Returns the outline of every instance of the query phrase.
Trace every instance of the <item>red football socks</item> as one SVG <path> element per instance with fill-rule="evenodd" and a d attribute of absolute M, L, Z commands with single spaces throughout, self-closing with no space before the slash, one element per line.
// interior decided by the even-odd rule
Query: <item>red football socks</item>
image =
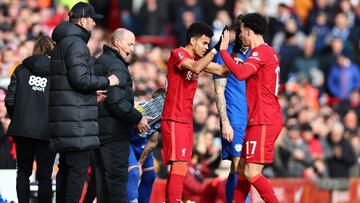
<path fill-rule="evenodd" d="M 256 176 L 252 178 L 249 180 L 251 183 L 256 189 L 260 195 L 263 200 L 267 203 L 279 203 L 279 202 L 277 198 L 272 185 L 266 177 L 264 177 L 261 173 Z"/>
<path fill-rule="evenodd" d="M 234 196 L 233 201 L 234 199 L 234 203 L 244 203 L 248 194 L 250 190 L 251 185 L 249 181 L 247 180 L 245 176 L 239 176 L 238 174 L 238 178 L 236 187 L 234 192 Z"/>
<path fill-rule="evenodd" d="M 187 168 L 187 164 L 185 163 L 175 163 L 171 165 L 171 170 L 170 172 L 166 189 L 166 194 L 167 202 L 170 203 L 177 203 L 181 202 L 182 195 L 183 189 L 183 182 L 186 174 Z"/>

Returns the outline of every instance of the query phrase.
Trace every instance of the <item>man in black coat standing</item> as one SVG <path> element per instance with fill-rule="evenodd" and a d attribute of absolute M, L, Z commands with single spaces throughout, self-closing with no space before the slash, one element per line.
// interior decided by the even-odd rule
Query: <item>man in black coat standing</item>
<path fill-rule="evenodd" d="M 96 160 L 97 164 L 95 171 L 96 175 L 97 199 L 99 203 L 127 203 L 127 191 L 126 189 L 128 169 L 129 141 L 133 126 L 136 126 L 140 132 L 145 132 L 149 130 L 148 117 L 142 115 L 139 111 L 134 108 L 134 93 L 132 87 L 132 78 L 128 69 L 128 64 L 124 59 L 134 50 L 135 38 L 134 34 L 127 29 L 119 28 L 111 35 L 111 46 L 104 45 L 103 54 L 95 61 L 95 74 L 105 76 L 114 74 L 119 78 L 120 82 L 119 86 L 110 87 L 107 92 L 107 96 L 105 101 L 99 105 L 99 110 L 100 148 L 96 150 Z"/>
<path fill-rule="evenodd" d="M 102 18 L 100 14 L 96 14 L 94 8 L 88 3 L 79 2 L 73 6 L 69 13 L 69 21 L 65 21 L 59 24 L 53 31 L 52 38 L 56 43 L 53 51 L 51 55 L 50 70 L 49 124 L 50 132 L 50 147 L 60 154 L 59 165 L 59 170 L 56 179 L 56 203 L 62 203 L 79 202 L 86 177 L 89 164 L 90 149 L 91 150 L 99 146 L 98 133 L 99 132 L 97 118 L 98 112 L 96 90 L 104 90 L 111 86 L 119 84 L 119 80 L 116 76 L 112 75 L 107 78 L 103 76 L 99 77 L 92 74 L 92 66 L 90 62 L 90 54 L 87 43 L 91 35 L 91 32 L 96 25 L 94 19 Z"/>

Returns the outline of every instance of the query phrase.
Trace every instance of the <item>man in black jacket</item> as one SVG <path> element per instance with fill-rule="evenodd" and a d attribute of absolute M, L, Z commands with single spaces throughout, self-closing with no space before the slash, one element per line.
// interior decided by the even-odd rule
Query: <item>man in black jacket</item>
<path fill-rule="evenodd" d="M 134 108 L 134 93 L 132 87 L 132 78 L 128 69 L 128 65 L 124 58 L 125 58 L 133 51 L 135 42 L 135 35 L 127 29 L 119 28 L 111 35 L 111 46 L 104 45 L 103 54 L 95 61 L 95 73 L 98 75 L 108 76 L 114 74 L 119 78 L 120 82 L 119 86 L 111 87 L 107 92 L 107 97 L 103 104 L 99 104 L 99 124 L 100 134 L 99 138 L 101 144 L 100 148 L 96 150 L 96 159 L 97 165 L 95 171 L 96 175 L 97 195 L 97 201 L 100 203 L 127 203 L 127 192 L 126 188 L 128 169 L 129 141 L 133 126 L 137 126 L 140 132 L 145 132 L 149 130 L 148 117 L 142 115 L 139 111 Z"/>
<path fill-rule="evenodd" d="M 95 24 L 94 19 L 102 18 L 102 15 L 96 14 L 93 7 L 87 3 L 79 2 L 73 6 L 69 13 L 69 22 L 65 21 L 59 24 L 55 29 L 52 35 L 52 39 L 57 42 L 51 55 L 50 76 L 50 90 L 49 107 L 50 147 L 55 151 L 60 153 L 60 159 L 59 170 L 56 180 L 56 202 L 60 203 L 79 202 L 84 182 L 86 178 L 89 162 L 90 150 L 99 146 L 97 116 L 98 112 L 96 90 L 104 90 L 111 86 L 117 85 L 119 81 L 117 77 L 112 75 L 107 78 L 102 76 L 98 77 L 92 74 L 92 67 L 90 63 L 90 54 L 87 44 Z"/>

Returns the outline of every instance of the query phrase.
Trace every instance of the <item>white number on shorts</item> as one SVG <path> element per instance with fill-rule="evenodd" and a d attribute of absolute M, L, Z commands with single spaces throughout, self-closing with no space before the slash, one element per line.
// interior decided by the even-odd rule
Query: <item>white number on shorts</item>
<path fill-rule="evenodd" d="M 254 155 L 256 147 L 256 142 L 258 141 L 247 141 L 246 144 L 246 154 L 249 155 Z M 250 149 L 251 146 L 251 150 Z M 251 153 L 249 152 L 251 151 Z"/>

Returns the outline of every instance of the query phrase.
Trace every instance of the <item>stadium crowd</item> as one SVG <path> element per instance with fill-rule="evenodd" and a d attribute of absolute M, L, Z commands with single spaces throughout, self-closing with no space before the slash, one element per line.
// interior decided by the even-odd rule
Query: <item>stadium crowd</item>
<path fill-rule="evenodd" d="M 145 100 L 151 98 L 151 94 L 158 88 L 166 87 L 166 65 L 172 45 L 182 45 L 185 40 L 185 30 L 194 21 L 205 21 L 214 28 L 213 44 L 217 41 L 224 26 L 230 24 L 234 16 L 253 11 L 260 12 L 268 17 L 269 31 L 266 37 L 267 43 L 273 46 L 279 54 L 281 72 L 281 89 L 280 100 L 284 117 L 284 127 L 277 141 L 274 163 L 265 168 L 264 174 L 270 177 L 303 177 L 315 179 L 325 177 L 360 177 L 360 171 L 360 67 L 360 0 L 226 0 L 141 0 L 137 1 L 112 0 L 108 1 L 89 1 L 94 5 L 96 10 L 103 13 L 105 18 L 93 33 L 88 45 L 94 58 L 101 54 L 103 45 L 108 40 L 109 30 L 121 26 L 136 32 L 138 39 L 130 65 L 131 71 L 135 85 L 135 95 L 137 100 Z M 0 169 L 15 168 L 16 153 L 11 138 L 5 136 L 9 121 L 4 103 L 5 92 L 10 80 L 10 76 L 19 63 L 30 55 L 36 38 L 41 35 L 50 35 L 54 27 L 67 17 L 68 9 L 61 1 L 12 0 L 14 1 L 0 1 L 0 119 Z M 221 148 L 219 119 L 214 97 L 214 88 L 212 75 L 202 73 L 199 77 L 199 83 L 194 102 L 194 167 L 202 175 L 195 174 L 202 177 L 217 177 L 221 169 L 228 166 L 221 161 L 220 152 Z M 165 178 L 167 171 L 161 163 L 160 145 L 155 152 L 158 177 Z"/>

